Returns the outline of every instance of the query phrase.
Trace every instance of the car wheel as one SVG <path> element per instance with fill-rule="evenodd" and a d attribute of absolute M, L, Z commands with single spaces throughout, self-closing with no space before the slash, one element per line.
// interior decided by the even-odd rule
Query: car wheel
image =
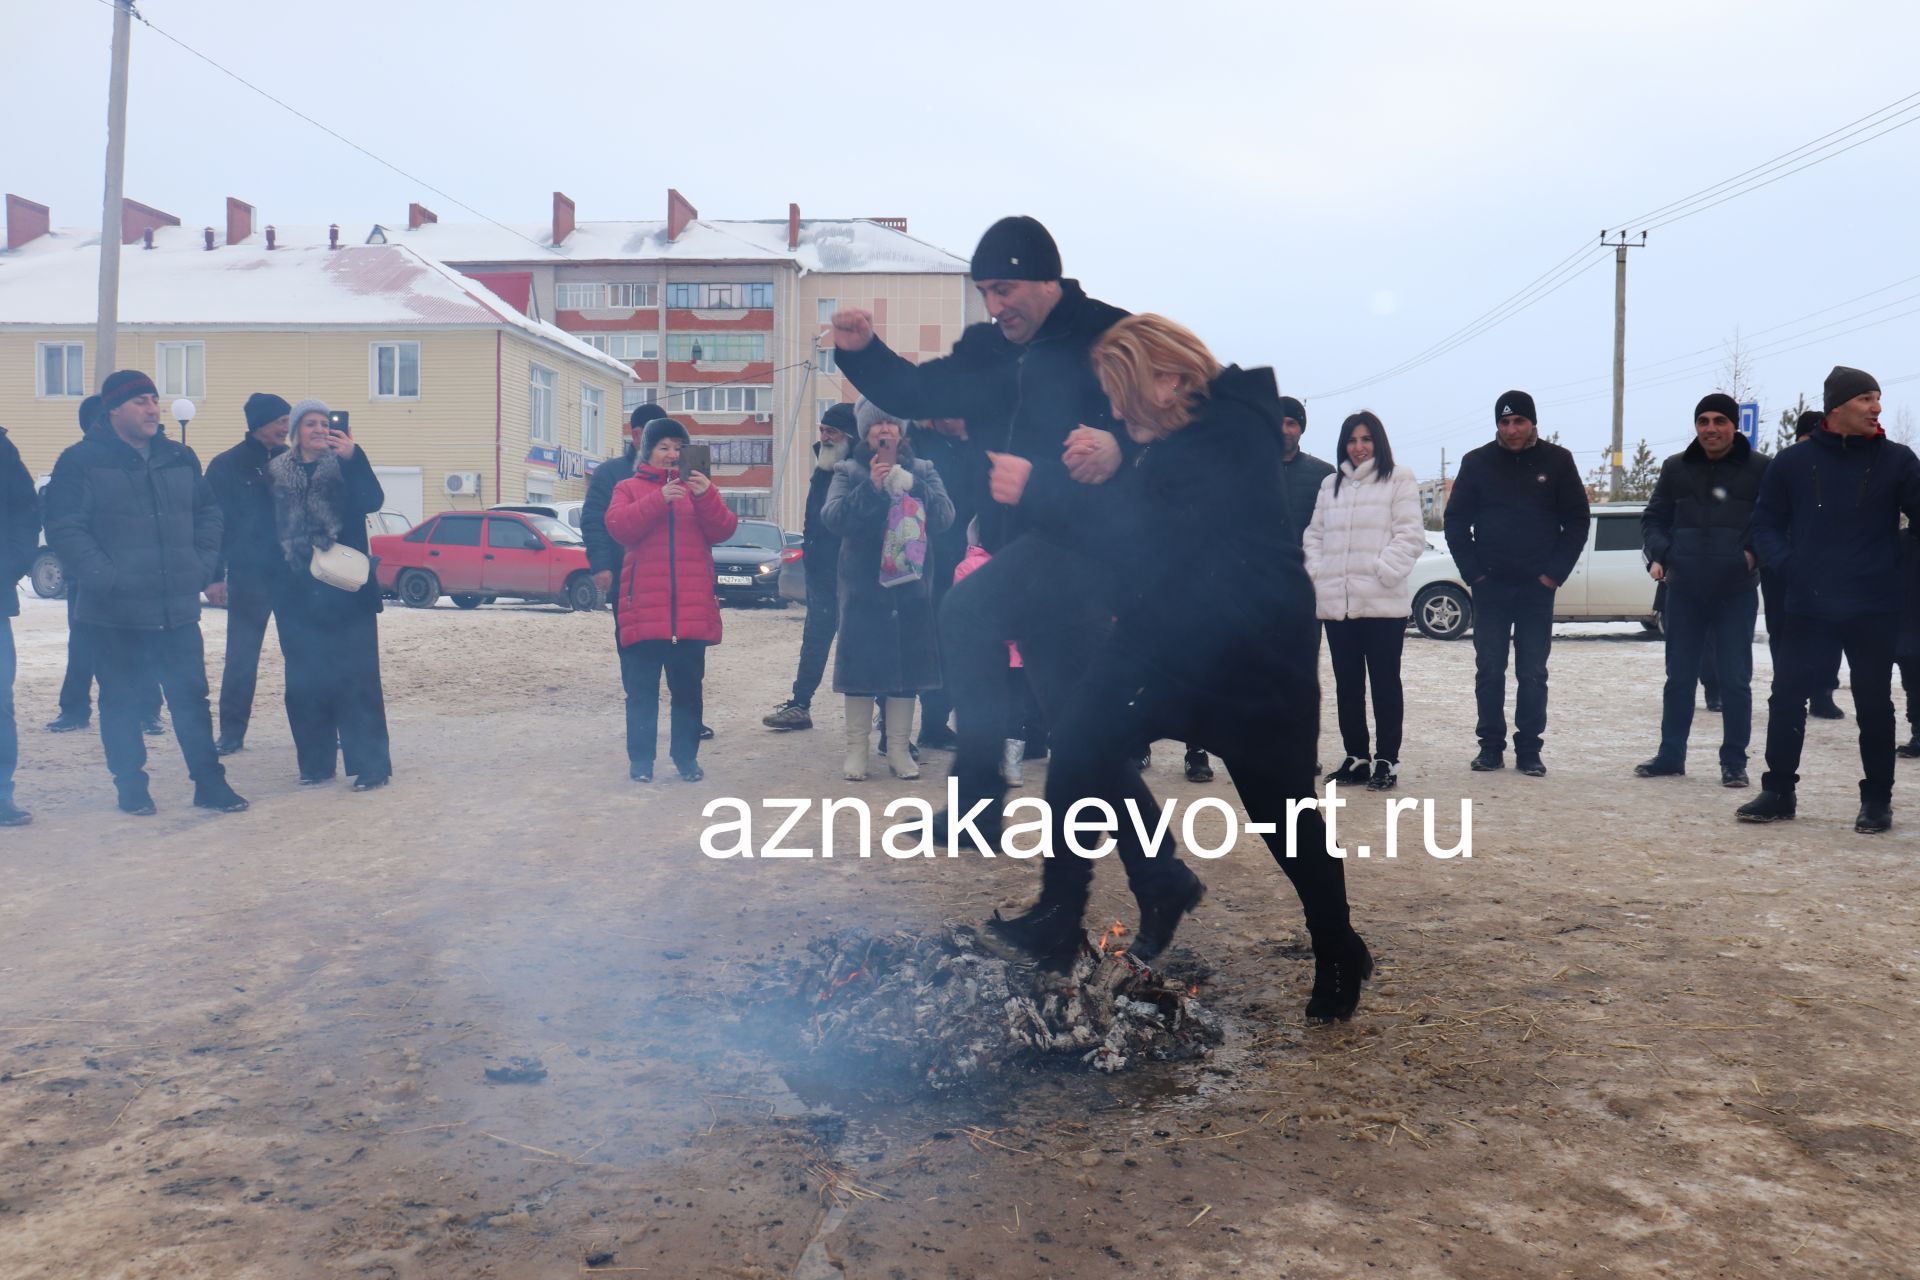
<path fill-rule="evenodd" d="M 39 598 L 50 599 L 64 598 L 66 591 L 64 571 L 56 555 L 50 549 L 42 549 L 33 561 L 30 574 L 33 589 Z"/>
<path fill-rule="evenodd" d="M 470 610 L 478 608 L 484 602 L 482 597 L 476 594 L 461 593 L 450 597 L 456 606 L 464 610 Z"/>
<path fill-rule="evenodd" d="M 565 604 L 574 611 L 584 612 L 595 610 L 599 604 L 599 595 L 597 589 L 589 576 L 582 574 L 569 579 L 566 586 Z"/>
<path fill-rule="evenodd" d="M 1422 590 L 1416 598 L 1413 609 L 1414 624 L 1424 636 L 1438 640 L 1459 640 L 1467 635 L 1472 623 L 1472 605 L 1469 595 L 1461 588 L 1451 584 L 1436 584 Z"/>
<path fill-rule="evenodd" d="M 431 573 L 416 569 L 408 569 L 400 575 L 396 584 L 396 594 L 403 604 L 416 608 L 430 608 L 436 603 L 441 593 L 439 584 Z"/>

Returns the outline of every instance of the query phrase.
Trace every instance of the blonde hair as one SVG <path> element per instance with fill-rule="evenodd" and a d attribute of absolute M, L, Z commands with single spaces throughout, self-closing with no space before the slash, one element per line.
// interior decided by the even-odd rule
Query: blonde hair
<path fill-rule="evenodd" d="M 1156 314 L 1141 314 L 1123 318 L 1108 329 L 1090 353 L 1094 371 L 1118 418 L 1163 438 L 1191 423 L 1199 402 L 1207 396 L 1209 384 L 1221 373 L 1221 365 L 1199 338 L 1187 328 Z M 1179 393 L 1173 404 L 1163 408 L 1156 404 L 1154 378 L 1163 372 L 1177 375 Z"/>

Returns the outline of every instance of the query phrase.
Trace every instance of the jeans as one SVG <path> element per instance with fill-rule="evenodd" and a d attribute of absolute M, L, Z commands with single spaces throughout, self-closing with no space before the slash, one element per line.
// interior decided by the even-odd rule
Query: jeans
<path fill-rule="evenodd" d="M 273 615 L 273 606 L 266 584 L 258 584 L 230 572 L 225 653 L 219 700 L 219 728 L 221 739 L 243 740 L 248 729 L 257 683 L 257 674 L 268 622 Z"/>
<path fill-rule="evenodd" d="M 1325 630 L 1336 686 L 1337 714 L 1345 755 L 1363 760 L 1377 758 L 1397 764 L 1402 740 L 1404 701 L 1400 670 L 1406 625 L 1405 618 L 1356 618 L 1326 621 Z M 1376 748 L 1370 751 L 1365 689 L 1370 680 L 1378 731 Z"/>
<path fill-rule="evenodd" d="M 202 635 L 198 622 L 162 631 L 102 626 L 95 629 L 97 673 L 100 683 L 100 733 L 108 767 L 123 795 L 144 795 L 148 784 L 146 742 L 141 726 L 154 685 L 160 686 L 171 712 L 174 733 L 191 777 L 198 787 L 224 782 L 225 774 L 214 747 Z"/>
<path fill-rule="evenodd" d="M 14 797 L 16 772 L 18 760 L 18 739 L 13 691 L 17 667 L 17 656 L 12 627 L 13 619 L 7 615 L 0 630 L 0 699 L 0 804 L 11 805 Z"/>
<path fill-rule="evenodd" d="M 1551 646 L 1554 590 L 1538 583 L 1513 584 L 1488 580 L 1472 587 L 1473 629 L 1476 663 L 1477 738 L 1484 749 L 1504 753 L 1508 737 L 1504 709 L 1508 648 L 1511 641 L 1516 683 L 1513 747 L 1517 755 L 1536 755 L 1542 748 L 1548 701 L 1548 657 Z"/>
<path fill-rule="evenodd" d="M 684 768 L 696 763 L 703 712 L 703 689 L 706 643 L 695 641 L 644 640 L 619 649 L 626 713 L 626 745 L 630 765 L 652 768 L 656 758 L 659 687 L 663 669 L 671 699 L 669 752 L 674 765 Z"/>
<path fill-rule="evenodd" d="M 317 623 L 290 610 L 280 611 L 278 634 L 286 669 L 285 703 L 301 776 L 312 778 L 332 777 L 342 756 L 346 774 L 370 779 L 388 776 L 392 769 L 380 671 L 376 614 L 368 613 Z M 222 724 L 226 726 L 223 691 Z"/>
<path fill-rule="evenodd" d="M 1723 769 L 1745 769 L 1752 725 L 1751 688 L 1753 634 L 1757 611 L 1756 593 L 1749 589 L 1722 596 L 1698 596 L 1684 592 L 1669 592 L 1665 616 L 1666 663 L 1659 761 L 1684 767 L 1695 706 L 1694 691 L 1711 656 L 1717 674 L 1717 692 L 1722 706 L 1723 734 L 1718 760 Z M 1708 697 L 1716 692 L 1710 685 Z"/>
<path fill-rule="evenodd" d="M 806 578 L 807 601 L 798 668 L 792 688 L 792 700 L 808 708 L 823 678 L 838 624 L 837 580 L 833 568 L 831 564 L 823 571 L 810 572 Z"/>
<path fill-rule="evenodd" d="M 1859 785 L 1862 800 L 1890 801 L 1894 777 L 1894 713 L 1891 685 L 1897 618 L 1890 614 L 1868 614 L 1833 620 L 1795 613 L 1782 633 L 1782 666 L 1776 671 L 1770 696 L 1764 789 L 1789 795 L 1795 790 L 1804 740 L 1808 698 L 1824 690 L 1843 653 L 1850 669 L 1864 778 Z"/>

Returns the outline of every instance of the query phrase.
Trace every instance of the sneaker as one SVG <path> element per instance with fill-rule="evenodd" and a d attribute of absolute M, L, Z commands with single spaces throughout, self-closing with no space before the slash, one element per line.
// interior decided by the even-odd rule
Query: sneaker
<path fill-rule="evenodd" d="M 808 706 L 793 700 L 788 700 L 762 719 L 763 725 L 769 728 L 782 731 L 803 730 L 811 729 L 813 724 Z"/>
<path fill-rule="evenodd" d="M 679 775 L 684 782 L 695 783 L 702 781 L 705 776 L 704 771 L 697 762 L 692 762 L 676 766 Z"/>
<path fill-rule="evenodd" d="M 1861 833 L 1880 833 L 1889 830 L 1892 822 L 1892 812 L 1890 799 L 1883 800 L 1876 799 L 1863 801 L 1856 817 L 1855 831 Z"/>
<path fill-rule="evenodd" d="M 1791 820 L 1796 817 L 1797 803 L 1794 794 L 1790 792 L 1784 793 L 1763 789 L 1755 799 L 1739 807 L 1735 813 L 1739 821 L 1753 823 L 1769 823 L 1782 820 Z"/>
<path fill-rule="evenodd" d="M 1323 781 L 1329 782 L 1357 784 L 1368 782 L 1372 772 L 1371 761 L 1366 758 L 1347 755 L 1342 764 L 1324 777 Z"/>
<path fill-rule="evenodd" d="M 713 740 L 715 734 L 714 730 L 709 726 L 702 724 L 697 735 L 699 741 Z"/>
<path fill-rule="evenodd" d="M 1920 732 L 1916 732 L 1910 740 L 1896 748 L 1896 755 L 1905 758 L 1920 758 Z"/>
<path fill-rule="evenodd" d="M 1838 707 L 1830 692 L 1810 699 L 1808 713 L 1812 717 L 1829 720 L 1842 720 L 1846 718 L 1844 710 Z"/>
<path fill-rule="evenodd" d="M 142 725 L 142 732 L 147 736 L 163 736 L 166 732 L 166 727 L 159 715 L 143 718 Z"/>
<path fill-rule="evenodd" d="M 1133 758 L 1132 762 L 1140 772 L 1146 772 L 1151 766 L 1151 754 L 1150 747 L 1141 749 L 1137 756 Z"/>
<path fill-rule="evenodd" d="M 1397 785 L 1397 762 L 1382 760 L 1374 760 L 1373 772 L 1366 785 L 1369 790 L 1382 791 L 1394 789 Z"/>
<path fill-rule="evenodd" d="M 198 807 L 221 813 L 235 813 L 245 811 L 250 807 L 249 802 L 239 795 L 224 781 L 196 787 L 193 804 Z"/>
<path fill-rule="evenodd" d="M 90 716 L 62 712 L 56 719 L 45 725 L 45 731 L 53 733 L 64 733 L 88 729 L 90 722 Z"/>
<path fill-rule="evenodd" d="M 1006 918 L 997 911 L 985 924 L 980 936 L 990 950 L 1011 961 L 1035 963 L 1050 969 L 1069 968 L 1085 937 L 1081 927 L 1080 912 L 1051 904 L 1037 904 L 1018 916 Z"/>
<path fill-rule="evenodd" d="M 958 740 L 953 731 L 944 725 L 928 725 L 922 727 L 918 740 L 918 746 L 943 751 L 952 751 L 957 748 Z"/>
<path fill-rule="evenodd" d="M 1190 884 L 1160 899 L 1142 904 L 1140 926 L 1127 954 L 1144 964 L 1150 964 L 1167 949 L 1183 917 L 1192 913 L 1201 903 L 1206 893 L 1205 885 L 1194 876 Z"/>
<path fill-rule="evenodd" d="M 1195 749 L 1187 752 L 1185 758 L 1185 776 L 1187 781 L 1195 783 L 1205 783 L 1213 781 L 1215 776 L 1207 754 L 1204 750 Z"/>
<path fill-rule="evenodd" d="M 223 736 L 216 740 L 215 746 L 216 754 L 222 757 L 238 753 L 244 749 L 242 738 L 234 736 Z"/>
<path fill-rule="evenodd" d="M 357 792 L 369 791 L 387 786 L 391 780 L 391 773 L 383 772 L 381 773 L 364 773 L 355 778 L 352 789 Z"/>
<path fill-rule="evenodd" d="M 1470 762 L 1469 766 L 1472 771 L 1479 772 L 1497 771 L 1505 768 L 1504 754 L 1500 751 L 1492 748 L 1483 748 Z"/>
<path fill-rule="evenodd" d="M 630 767 L 630 780 L 641 783 L 650 783 L 653 779 L 653 767 L 650 763 L 646 764 L 632 763 Z"/>
<path fill-rule="evenodd" d="M 1663 760 L 1656 756 L 1634 767 L 1635 777 L 1650 778 L 1673 776 L 1685 776 L 1685 765 Z"/>
<path fill-rule="evenodd" d="M 1745 788 L 1751 785 L 1747 771 L 1744 767 L 1722 766 L 1721 773 L 1721 786 L 1731 788 Z"/>
<path fill-rule="evenodd" d="M 1543 777 L 1547 775 L 1547 769 L 1542 760 L 1540 754 L 1536 753 L 1516 753 L 1516 759 L 1515 763 L 1517 771 L 1526 776 L 1533 777 Z"/>
<path fill-rule="evenodd" d="M 30 813 L 19 808 L 11 801 L 0 802 L 0 826 L 11 827 L 25 826 L 31 823 L 33 817 Z"/>
<path fill-rule="evenodd" d="M 121 791 L 117 801 L 117 806 L 122 812 L 137 816 L 153 816 L 158 810 L 148 791 L 143 788 L 137 792 Z"/>

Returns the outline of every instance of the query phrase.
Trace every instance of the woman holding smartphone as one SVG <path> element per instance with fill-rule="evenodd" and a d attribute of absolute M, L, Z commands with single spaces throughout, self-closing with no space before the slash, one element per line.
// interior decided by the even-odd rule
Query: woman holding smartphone
<path fill-rule="evenodd" d="M 321 401 L 308 399 L 293 406 L 290 447 L 267 464 L 282 555 L 273 583 L 276 626 L 286 666 L 286 704 L 302 785 L 322 784 L 334 778 L 341 760 L 357 792 L 387 786 L 392 770 L 379 662 L 377 618 L 382 608 L 379 586 L 369 568 L 366 581 L 355 590 L 334 585 L 314 575 L 313 558 L 338 544 L 367 556 L 366 515 L 381 509 L 385 495 L 367 457 Z"/>
<path fill-rule="evenodd" d="M 1315 587 L 1317 616 L 1324 621 L 1336 686 L 1337 714 L 1346 759 L 1326 780 L 1385 790 L 1396 787 L 1404 711 L 1400 666 L 1411 603 L 1410 573 L 1426 546 L 1416 480 L 1407 467 L 1395 464 L 1385 428 L 1377 415 L 1363 410 L 1344 419 L 1337 446 L 1338 469 L 1322 481 L 1313 516 L 1303 540 L 1305 563 Z M 1370 680 L 1377 731 L 1370 749 L 1365 694 Z"/>
<path fill-rule="evenodd" d="M 631 477 L 616 486 L 605 517 L 606 532 L 625 549 L 615 602 L 626 709 L 627 750 L 632 781 L 652 781 L 657 745 L 659 687 L 663 671 L 671 694 L 670 757 L 683 781 L 698 782 L 705 776 L 697 758 L 701 733 L 706 648 L 723 638 L 711 547 L 732 536 L 739 522 L 705 474 L 681 470 L 681 450 L 691 442 L 685 428 L 669 417 L 647 422 Z"/>
<path fill-rule="evenodd" d="M 847 754 L 842 775 L 855 781 L 866 778 L 875 700 L 883 701 L 888 766 L 896 778 L 918 778 L 918 768 L 909 751 L 917 694 L 942 685 L 929 562 L 919 579 L 888 586 L 882 582 L 882 548 L 891 511 L 900 495 L 912 493 L 924 510 L 923 540 L 950 527 L 955 509 L 933 464 L 916 458 L 902 437 L 902 422 L 863 397 L 855 407 L 857 438 L 852 455 L 837 465 L 821 512 L 824 525 L 841 537 L 837 574 L 840 617 L 832 688 L 846 697 Z"/>

